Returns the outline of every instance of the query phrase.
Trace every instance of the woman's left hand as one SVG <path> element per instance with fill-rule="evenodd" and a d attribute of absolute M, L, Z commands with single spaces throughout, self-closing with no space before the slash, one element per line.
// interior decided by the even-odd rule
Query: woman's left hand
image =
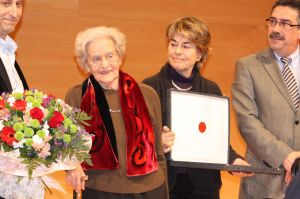
<path fill-rule="evenodd" d="M 250 166 L 250 164 L 244 160 L 240 158 L 236 158 L 233 163 L 233 165 L 239 165 Z M 254 175 L 254 173 L 242 172 L 232 172 L 233 175 L 241 177 L 250 177 Z"/>
<path fill-rule="evenodd" d="M 175 133 L 170 130 L 167 126 L 163 126 L 162 136 L 162 140 L 164 151 L 164 153 L 167 153 L 171 151 L 173 144 L 174 146 L 175 137 Z"/>
<path fill-rule="evenodd" d="M 85 175 L 85 174 L 81 166 L 82 165 L 78 165 L 75 169 L 72 170 L 68 170 L 66 173 L 66 180 L 69 185 L 71 185 L 76 192 L 79 193 L 82 191 L 80 190 L 85 190 L 85 182 L 88 178 L 87 177 L 89 176 Z"/>

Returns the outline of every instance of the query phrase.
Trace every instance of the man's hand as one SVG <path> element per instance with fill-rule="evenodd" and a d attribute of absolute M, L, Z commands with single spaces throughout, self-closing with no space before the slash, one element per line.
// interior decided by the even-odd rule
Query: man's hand
<path fill-rule="evenodd" d="M 290 153 L 283 162 L 283 165 L 286 171 L 285 177 L 285 181 L 288 185 L 289 184 L 292 178 L 291 173 L 291 169 L 296 159 L 300 157 L 300 151 L 294 151 Z"/>
<path fill-rule="evenodd" d="M 236 158 L 233 163 L 233 165 L 239 165 L 250 166 L 250 164 L 244 160 L 240 158 Z M 242 172 L 232 172 L 233 175 L 241 177 L 250 177 L 254 175 L 254 173 Z"/>

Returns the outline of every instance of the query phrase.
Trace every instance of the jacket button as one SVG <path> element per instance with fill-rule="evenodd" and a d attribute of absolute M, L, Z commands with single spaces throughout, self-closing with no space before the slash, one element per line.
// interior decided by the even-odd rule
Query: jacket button
<path fill-rule="evenodd" d="M 297 126 L 299 124 L 299 120 L 296 120 L 295 123 Z"/>

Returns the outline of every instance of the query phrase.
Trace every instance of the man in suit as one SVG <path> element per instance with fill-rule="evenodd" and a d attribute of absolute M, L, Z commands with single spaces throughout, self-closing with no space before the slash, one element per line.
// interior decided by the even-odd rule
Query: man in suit
<path fill-rule="evenodd" d="M 250 178 L 246 178 L 242 179 L 240 189 L 240 198 L 254 199 L 261 198 L 284 198 L 285 187 L 291 178 L 291 169 L 292 165 L 295 160 L 300 149 L 300 127 L 299 96 L 300 64 L 299 40 L 300 38 L 300 0 L 277 0 L 271 10 L 270 18 L 266 19 L 268 30 L 268 40 L 269 48 L 257 53 L 243 58 L 237 61 L 236 68 L 236 76 L 232 88 L 233 103 L 237 116 L 237 121 L 240 132 L 247 144 L 246 159 L 251 165 L 261 167 L 266 166 L 275 168 L 282 167 L 286 170 L 286 176 L 257 174 Z"/>
<path fill-rule="evenodd" d="M 21 17 L 23 8 L 24 0 L 0 0 L 0 94 L 3 92 L 11 92 L 12 90 L 19 89 L 19 90 L 28 89 L 28 86 L 24 76 L 19 66 L 15 60 L 15 52 L 17 48 L 16 43 L 7 35 L 13 32 Z"/>

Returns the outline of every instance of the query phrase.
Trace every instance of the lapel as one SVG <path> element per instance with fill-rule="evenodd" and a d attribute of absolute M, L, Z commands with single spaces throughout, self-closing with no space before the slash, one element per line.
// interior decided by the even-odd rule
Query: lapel
<path fill-rule="evenodd" d="M 11 92 L 12 90 L 12 89 L 9 78 L 4 65 L 2 60 L 0 57 L 0 72 L 1 84 L 3 84 L 6 89 L 6 92 Z"/>
<path fill-rule="evenodd" d="M 24 90 L 28 90 L 29 88 L 25 78 L 21 70 L 21 69 L 16 61 L 15 60 L 15 65 L 14 63 L 17 72 L 22 82 L 24 89 Z"/>
<path fill-rule="evenodd" d="M 12 86 L 11 86 L 9 78 L 4 65 L 0 57 L 0 75 L 1 83 L 5 88 L 5 92 L 11 92 L 12 90 Z M 28 90 L 29 88 L 25 78 L 17 62 L 15 62 L 15 67 L 18 74 L 22 82 L 24 89 L 24 90 Z"/>
<path fill-rule="evenodd" d="M 276 61 L 276 58 L 273 52 L 270 48 L 268 48 L 258 55 L 259 56 L 258 59 L 260 59 L 267 73 L 274 83 L 280 92 L 292 109 L 296 112 L 296 110 L 293 102 L 290 96 L 290 94 L 283 78 L 280 70 L 278 65 Z"/>

